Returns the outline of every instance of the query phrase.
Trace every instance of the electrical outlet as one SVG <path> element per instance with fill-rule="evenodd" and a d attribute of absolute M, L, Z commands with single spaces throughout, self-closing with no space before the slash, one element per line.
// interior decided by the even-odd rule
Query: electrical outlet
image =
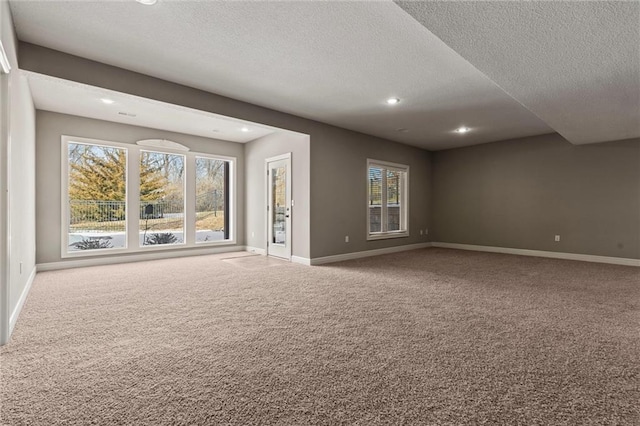
<path fill-rule="evenodd" d="M 421 228 L 419 232 L 420 232 L 420 235 L 423 235 L 423 231 Z"/>
<path fill-rule="evenodd" d="M 427 229 L 425 229 L 425 235 L 428 235 L 429 234 L 429 230 Z"/>
<path fill-rule="evenodd" d="M 255 232 L 252 232 L 251 235 L 252 238 L 256 237 L 255 236 Z"/>
<path fill-rule="evenodd" d="M 555 242 L 559 242 L 560 240 L 560 235 L 555 235 Z"/>
<path fill-rule="evenodd" d="M 349 235 L 345 236 L 345 243 L 349 243 L 349 236 L 347 236 Z"/>
<path fill-rule="evenodd" d="M 23 262 L 20 262 L 19 265 L 19 271 L 21 275 L 23 271 Z"/>

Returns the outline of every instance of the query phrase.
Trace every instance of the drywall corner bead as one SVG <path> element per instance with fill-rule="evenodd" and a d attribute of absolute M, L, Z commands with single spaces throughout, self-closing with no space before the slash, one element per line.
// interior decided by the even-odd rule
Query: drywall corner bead
<path fill-rule="evenodd" d="M 0 68 L 4 74 L 9 74 L 9 73 L 11 69 L 11 65 L 10 64 L 4 48 L 1 41 L 0 42 Z"/>

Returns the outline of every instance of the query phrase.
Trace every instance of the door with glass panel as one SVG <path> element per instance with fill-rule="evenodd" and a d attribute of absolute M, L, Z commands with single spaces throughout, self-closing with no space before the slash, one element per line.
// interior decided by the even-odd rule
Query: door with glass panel
<path fill-rule="evenodd" d="M 275 158 L 267 159 L 267 255 L 288 259 L 291 259 L 291 221 L 292 217 L 291 194 L 291 161 L 290 154 L 286 154 Z"/>

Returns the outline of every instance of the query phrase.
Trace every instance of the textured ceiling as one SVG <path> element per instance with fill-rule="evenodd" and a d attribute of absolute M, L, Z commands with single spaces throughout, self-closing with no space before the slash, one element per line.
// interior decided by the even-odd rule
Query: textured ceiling
<path fill-rule="evenodd" d="M 278 110 L 429 149 L 441 149 L 552 132 L 553 130 L 391 1 L 373 2 L 202 2 L 178 2 L 162 0 L 149 8 L 132 0 L 115 2 L 10 1 L 18 39 Z M 383 100 L 392 96 L 402 98 L 401 104 L 390 107 Z M 472 128 L 472 132 L 462 135 L 452 131 L 462 125 Z"/>
<path fill-rule="evenodd" d="M 127 124 L 228 141 L 244 143 L 275 132 L 276 129 L 215 114 L 104 89 L 26 71 L 21 71 L 28 79 L 35 106 L 37 109 Z M 110 104 L 102 103 L 103 98 L 114 102 Z"/>
<path fill-rule="evenodd" d="M 640 137 L 640 1 L 589 1 L 455 2 L 408 2 L 396 2 L 418 21 L 573 144 L 590 143 Z"/>

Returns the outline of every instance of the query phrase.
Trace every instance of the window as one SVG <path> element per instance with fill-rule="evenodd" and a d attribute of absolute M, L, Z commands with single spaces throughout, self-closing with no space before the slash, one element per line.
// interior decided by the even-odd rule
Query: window
<path fill-rule="evenodd" d="M 168 146 L 168 141 L 163 141 L 161 146 L 148 144 L 125 144 L 63 136 L 62 173 L 62 256 L 66 257 L 168 249 L 173 248 L 235 243 L 234 218 L 235 158 L 192 153 L 179 144 Z M 153 145 L 157 150 L 148 149 Z"/>
<path fill-rule="evenodd" d="M 201 157 L 196 157 L 196 198 L 195 215 L 196 219 L 195 236 L 196 243 L 213 241 L 228 240 L 230 236 L 230 222 L 229 181 L 231 165 L 230 161 L 213 158 Z"/>
<path fill-rule="evenodd" d="M 90 250 L 104 250 L 125 248 L 127 243 L 126 230 L 126 184 L 127 150 L 121 147 L 72 142 L 67 144 L 66 157 L 66 208 L 63 217 L 65 222 L 63 239 L 69 252 L 78 252 Z"/>
<path fill-rule="evenodd" d="M 408 236 L 408 190 L 409 166 L 368 159 L 367 164 L 368 192 L 367 219 L 368 227 L 368 240 Z"/>
<path fill-rule="evenodd" d="M 140 245 L 145 246 L 168 244 L 184 244 L 185 209 L 184 188 L 185 157 L 182 155 L 145 151 L 140 152 L 140 232 L 141 236 Z"/>

